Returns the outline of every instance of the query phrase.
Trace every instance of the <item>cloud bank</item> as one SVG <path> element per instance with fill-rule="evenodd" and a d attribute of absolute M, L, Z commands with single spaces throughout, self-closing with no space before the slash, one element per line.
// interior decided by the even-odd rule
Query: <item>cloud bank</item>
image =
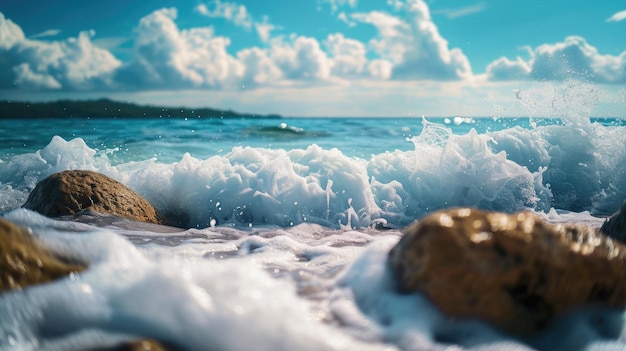
<path fill-rule="evenodd" d="M 132 54 L 123 63 L 107 49 L 97 45 L 94 31 L 87 30 L 65 40 L 53 40 L 59 30 L 50 30 L 28 38 L 18 25 L 0 13 L 0 89 L 54 90 L 59 91 L 124 91 L 202 89 L 238 90 L 265 87 L 315 87 L 387 82 L 402 84 L 408 81 L 473 81 L 475 76 L 468 58 L 461 49 L 451 47 L 434 22 L 428 5 L 422 0 L 387 0 L 387 7 L 377 11 L 359 12 L 357 0 L 319 0 L 317 6 L 327 8 L 349 26 L 373 27 L 375 34 L 366 41 L 361 41 L 340 32 L 329 33 L 323 39 L 295 33 L 276 35 L 280 27 L 272 23 L 267 16 L 255 17 L 244 5 L 219 0 L 208 3 L 199 3 L 194 9 L 197 14 L 213 19 L 222 18 L 244 31 L 255 31 L 260 38 L 258 45 L 236 50 L 231 49 L 231 39 L 216 32 L 211 26 L 182 29 L 177 25 L 178 13 L 176 8 L 159 9 L 141 18 L 132 32 Z M 582 37 L 570 36 L 562 42 L 527 48 L 528 58 L 500 58 L 486 66 L 485 75 L 490 81 L 517 81 L 524 80 L 561 81 L 572 77 L 599 83 L 626 84 L 626 51 L 616 56 L 602 54 Z M 485 10 L 485 5 L 481 3 L 446 14 L 452 18 Z M 626 15 L 622 10 L 606 21 L 621 21 Z"/>
<path fill-rule="evenodd" d="M 561 81 L 568 79 L 575 78 L 590 82 L 605 84 L 626 84 L 626 50 L 617 56 L 600 54 L 596 48 L 586 42 L 584 38 L 576 36 L 569 36 L 563 42 L 542 45 L 535 48 L 526 48 L 530 57 L 527 61 L 519 57 L 514 60 L 502 57 L 488 65 L 486 71 L 488 79 L 495 81 L 518 80 Z"/>
<path fill-rule="evenodd" d="M 103 89 L 111 86 L 113 73 L 121 66 L 121 62 L 114 57 L 110 52 L 93 45 L 91 38 L 96 34 L 92 31 L 83 31 L 77 37 L 59 41 L 39 41 L 26 38 L 21 28 L 10 20 L 0 13 L 0 88 L 45 89 L 54 90 L 65 89 L 69 90 L 80 89 Z"/>

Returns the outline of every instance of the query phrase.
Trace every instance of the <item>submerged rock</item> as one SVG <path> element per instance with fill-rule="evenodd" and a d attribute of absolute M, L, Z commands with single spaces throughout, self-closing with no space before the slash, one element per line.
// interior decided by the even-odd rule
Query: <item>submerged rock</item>
<path fill-rule="evenodd" d="M 626 199 L 621 207 L 612 215 L 604 222 L 600 229 L 605 234 L 622 242 L 626 242 Z"/>
<path fill-rule="evenodd" d="M 77 170 L 70 170 L 54 174 L 38 183 L 34 190 L 29 195 L 24 207 L 50 217 L 75 214 L 86 210 L 108 214 L 148 223 L 163 224 L 162 218 L 151 204 L 138 194 L 124 185 L 106 176 L 93 171 Z"/>
<path fill-rule="evenodd" d="M 626 247 L 591 228 L 582 226 L 544 223 L 538 216 L 528 212 L 509 214 L 489 212 L 465 208 L 437 212 L 422 219 L 407 229 L 404 236 L 389 254 L 389 262 L 397 279 L 399 290 L 403 292 L 421 292 L 445 313 L 452 316 L 482 319 L 507 332 L 526 337 L 543 329 L 556 317 L 582 306 L 595 305 L 610 307 L 626 307 Z"/>
<path fill-rule="evenodd" d="M 68 263 L 44 249 L 34 237 L 25 229 L 5 220 L 0 219 L 0 292 L 10 290 L 21 288 L 31 285 L 52 281 L 68 275 L 73 272 L 81 272 L 85 267 L 75 264 Z"/>

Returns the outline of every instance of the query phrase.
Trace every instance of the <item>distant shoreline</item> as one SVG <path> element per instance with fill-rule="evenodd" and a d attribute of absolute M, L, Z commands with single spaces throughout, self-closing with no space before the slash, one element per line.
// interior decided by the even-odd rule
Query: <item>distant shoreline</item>
<path fill-rule="evenodd" d="M 209 108 L 172 107 L 148 105 L 140 105 L 132 103 L 120 102 L 104 98 L 96 100 L 61 100 L 46 102 L 0 101 L 0 119 L 23 119 L 88 118 L 204 118 L 208 119 L 221 118 L 282 118 L 282 116 L 275 114 L 264 115 L 260 114 L 241 113 L 229 110 L 220 110 Z"/>

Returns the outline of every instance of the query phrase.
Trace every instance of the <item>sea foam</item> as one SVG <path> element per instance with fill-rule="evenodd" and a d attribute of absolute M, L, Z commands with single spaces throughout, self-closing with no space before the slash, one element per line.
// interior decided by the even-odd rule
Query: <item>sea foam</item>
<path fill-rule="evenodd" d="M 481 134 L 472 129 L 464 135 L 454 135 L 449 127 L 425 121 L 421 133 L 407 140 L 413 144 L 413 151 L 391 150 L 373 155 L 368 159 L 348 156 L 336 148 L 325 149 L 314 144 L 300 149 L 267 148 L 238 146 L 222 155 L 199 159 L 187 153 L 177 162 L 163 163 L 154 158 L 118 163 L 113 161 L 115 151 L 90 149 L 80 137 L 68 141 L 56 136 L 40 151 L 13 156 L 0 164 L 0 212 L 20 207 L 37 182 L 53 173 L 68 169 L 86 169 L 98 171 L 122 182 L 146 197 L 159 210 L 191 227 L 231 224 L 236 226 L 275 225 L 286 227 L 304 223 L 314 223 L 335 228 L 345 227 L 356 228 L 378 225 L 399 228 L 434 210 L 455 206 L 470 206 L 509 212 L 526 209 L 547 212 L 550 208 L 606 215 L 615 210 L 626 196 L 626 127 L 605 127 L 599 123 L 552 125 L 528 129 L 517 127 Z"/>
<path fill-rule="evenodd" d="M 534 339 L 518 340 L 478 321 L 444 316 L 421 294 L 401 294 L 396 291 L 393 277 L 386 262 L 387 254 L 400 237 L 399 231 L 353 230 L 334 230 L 307 223 L 288 228 L 272 228 L 240 230 L 227 227 L 188 230 L 184 232 L 166 234 L 93 227 L 81 223 L 51 220 L 25 209 L 17 209 L 5 214 L 7 219 L 31 229 L 47 248 L 78 260 L 89 262 L 89 270 L 56 281 L 0 295 L 0 350 L 47 350 L 90 349 L 138 337 L 154 338 L 190 350 L 214 349 L 299 350 L 539 350 L 616 350 L 625 347 L 624 310 L 580 310 L 558 322 Z"/>
<path fill-rule="evenodd" d="M 0 298 L 0 349 L 41 350 L 61 350 L 92 347 L 100 343 L 111 344 L 135 335 L 154 338 L 191 350 L 214 349 L 234 350 L 245 349 L 270 350 L 329 350 L 357 348 L 366 350 L 374 348 L 324 323 L 324 314 L 311 314 L 312 304 L 297 295 L 289 275 L 300 276 L 300 285 L 305 285 L 304 275 L 313 276 L 329 269 L 328 262 L 343 265 L 355 256 L 351 251 L 297 244 L 297 240 L 275 233 L 268 238 L 243 236 L 231 242 L 239 248 L 239 253 L 226 260 L 203 257 L 209 247 L 221 246 L 213 240 L 223 234 L 204 229 L 202 242 L 198 242 L 198 235 L 177 234 L 190 241 L 169 248 L 169 255 L 162 255 L 163 246 L 147 244 L 137 246 L 110 230 L 99 229 L 78 223 L 52 221 L 27 210 L 19 209 L 6 214 L 7 219 L 30 228 L 49 249 L 89 263 L 88 270 L 54 282 L 32 287 L 25 291 L 6 292 Z M 276 279 L 265 270 L 270 267 L 272 272 L 283 270 L 289 274 L 283 279 Z M 298 254 L 311 257 L 306 263 L 297 258 Z M 311 266 L 312 271 L 299 269 Z M 314 257 L 327 256 L 319 261 Z"/>

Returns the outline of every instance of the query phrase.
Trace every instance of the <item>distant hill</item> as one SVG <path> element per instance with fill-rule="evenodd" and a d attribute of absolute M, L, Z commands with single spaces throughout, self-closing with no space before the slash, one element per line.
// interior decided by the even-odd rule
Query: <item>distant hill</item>
<path fill-rule="evenodd" d="M 280 118 L 280 115 L 261 115 L 241 113 L 228 110 L 219 110 L 208 108 L 192 108 L 143 105 L 115 101 L 108 99 L 78 101 L 68 100 L 60 100 L 52 102 L 30 102 L 0 101 L 0 119 L 9 119 L 18 118 L 22 119 L 37 118 L 160 118 L 248 118 L 259 117 Z"/>

